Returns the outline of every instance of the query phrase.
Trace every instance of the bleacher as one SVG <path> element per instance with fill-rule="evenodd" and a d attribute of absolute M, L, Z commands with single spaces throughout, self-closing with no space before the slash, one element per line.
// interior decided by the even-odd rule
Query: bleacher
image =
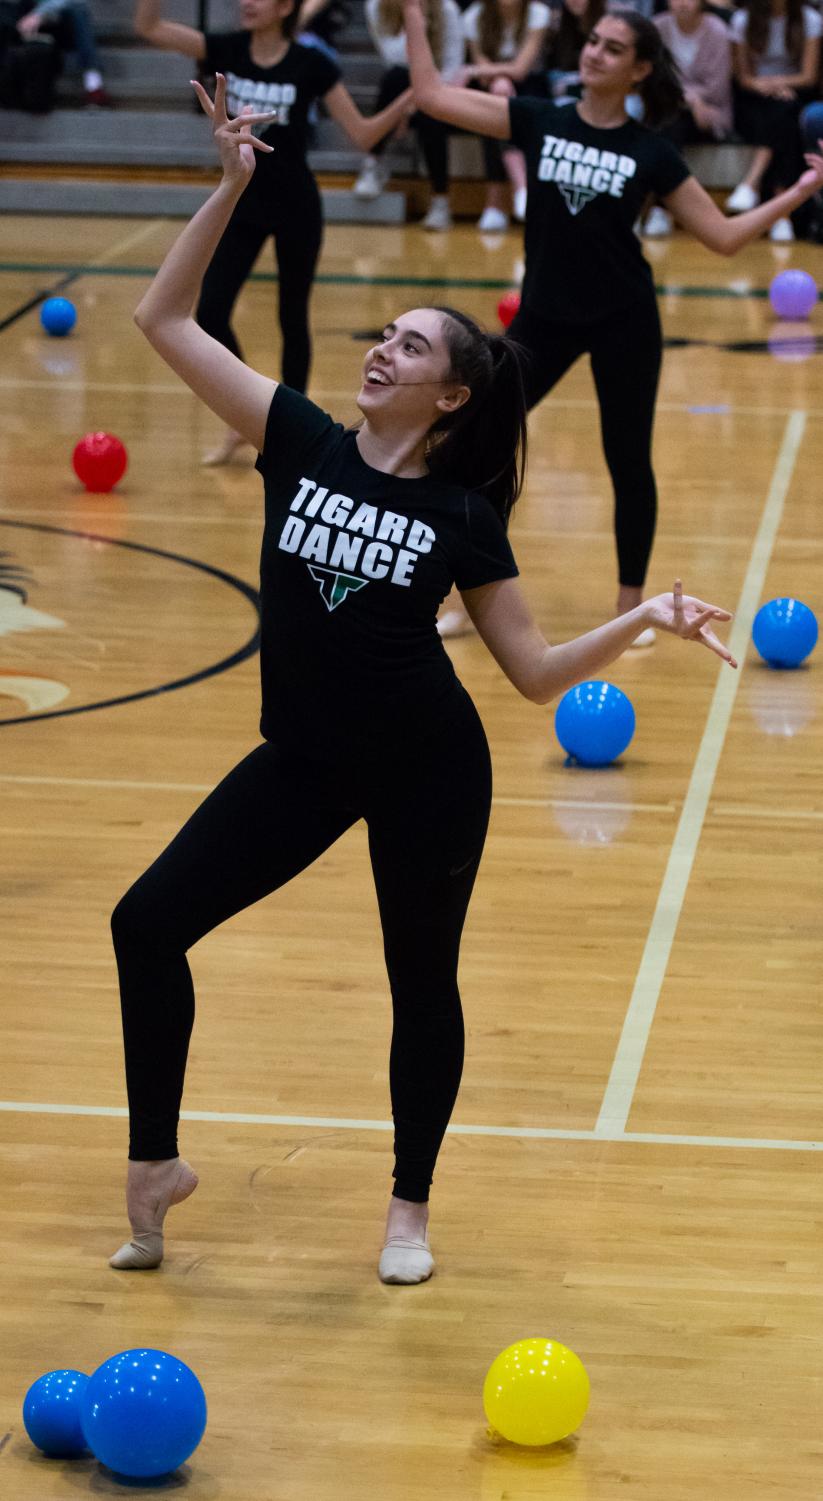
<path fill-rule="evenodd" d="M 106 111 L 84 107 L 77 71 L 64 73 L 58 84 L 57 108 L 45 116 L 0 110 L 0 209 L 11 211 L 190 215 L 207 196 L 216 165 L 206 117 L 194 109 L 190 84 L 193 63 L 184 57 L 147 46 L 133 32 L 134 0 L 91 0 L 106 87 L 117 107 Z M 321 182 L 327 221 L 403 222 L 410 199 L 423 201 L 417 188 L 422 168 L 413 133 L 391 146 L 394 180 L 375 201 L 358 200 L 350 190 L 361 157 L 332 120 L 318 120 L 310 161 Z M 382 67 L 371 45 L 363 16 L 363 0 L 352 0 L 352 15 L 340 44 L 345 83 L 362 110 L 370 113 Z M 450 167 L 459 208 L 471 213 L 481 202 L 482 156 L 478 140 L 456 135 L 450 142 Z M 724 145 L 694 148 L 686 153 L 697 175 L 709 188 L 729 188 L 743 176 L 749 148 Z M 232 29 L 238 24 L 235 0 L 208 0 L 208 29 Z M 188 24 L 197 24 L 196 0 L 165 0 L 164 17 Z"/>

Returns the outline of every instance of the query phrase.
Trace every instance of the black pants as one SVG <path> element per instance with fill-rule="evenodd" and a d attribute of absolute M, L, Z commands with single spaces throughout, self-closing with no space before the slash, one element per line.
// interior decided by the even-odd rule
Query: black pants
<path fill-rule="evenodd" d="M 462 1070 L 464 1033 L 457 970 L 461 934 L 486 834 L 491 796 L 491 767 L 485 735 L 471 701 L 461 688 L 434 736 L 369 766 L 367 759 L 322 764 L 264 743 L 243 760 L 208 797 L 162 854 L 119 903 L 111 919 L 120 980 L 131 1132 L 129 1156 L 140 1161 L 177 1156 L 176 1134 L 195 999 L 186 951 L 214 927 L 277 889 L 310 865 L 362 816 L 366 821 L 394 1012 L 390 1065 L 390 1085 L 395 1134 L 395 1196 L 414 1201 L 426 1201 L 437 1155 L 456 1098 Z M 276 974 L 272 978 L 273 1028 L 278 1010 L 300 1004 L 279 992 Z"/>
<path fill-rule="evenodd" d="M 655 298 L 651 295 L 643 302 L 591 325 L 571 325 L 546 321 L 521 308 L 508 329 L 509 336 L 524 346 L 529 355 L 525 376 L 527 404 L 531 410 L 584 353 L 589 353 L 600 410 L 602 443 L 614 490 L 614 517 L 620 584 L 639 587 L 644 583 L 656 525 L 657 495 L 651 456 L 653 425 L 662 350 L 661 331 Z"/>
<path fill-rule="evenodd" d="M 734 84 L 734 109 L 735 125 L 744 142 L 750 145 L 770 148 L 774 154 L 763 180 L 763 198 L 771 196 L 774 192 L 788 188 L 796 179 L 803 167 L 802 146 L 799 119 L 802 108 L 815 97 L 815 90 L 798 90 L 794 99 L 786 100 L 766 97 Z"/>
<path fill-rule="evenodd" d="M 309 177 L 287 194 L 289 202 L 278 206 L 280 216 L 269 225 L 250 224 L 234 215 L 221 238 L 203 280 L 196 316 L 200 326 L 239 357 L 243 357 L 229 320 L 239 291 L 251 272 L 264 242 L 273 235 L 279 280 L 279 319 L 282 338 L 281 381 L 298 392 L 306 391 L 311 359 L 311 343 L 308 317 L 311 288 L 322 239 L 322 209 L 315 179 Z"/>
<path fill-rule="evenodd" d="M 411 123 L 416 133 L 433 193 L 440 195 L 446 193 L 448 188 L 448 138 L 453 128 L 418 111 L 413 115 Z M 407 67 L 397 66 L 389 68 L 382 76 L 374 111 L 378 113 L 408 88 L 410 83 L 410 73 Z M 387 144 L 390 137 L 385 137 L 372 148 L 373 155 L 379 155 Z"/>

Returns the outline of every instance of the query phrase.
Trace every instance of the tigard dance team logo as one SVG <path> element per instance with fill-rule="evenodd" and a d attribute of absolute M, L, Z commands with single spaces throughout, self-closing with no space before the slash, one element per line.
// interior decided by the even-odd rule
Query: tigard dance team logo
<path fill-rule="evenodd" d="M 309 572 L 319 585 L 321 596 L 329 611 L 333 610 L 343 603 L 349 592 L 357 592 L 366 585 L 367 580 L 336 572 L 330 569 L 309 565 Z"/>
<path fill-rule="evenodd" d="M 571 213 L 576 216 L 597 194 L 593 189 L 577 188 L 571 188 L 565 185 L 560 185 L 559 189 Z"/>

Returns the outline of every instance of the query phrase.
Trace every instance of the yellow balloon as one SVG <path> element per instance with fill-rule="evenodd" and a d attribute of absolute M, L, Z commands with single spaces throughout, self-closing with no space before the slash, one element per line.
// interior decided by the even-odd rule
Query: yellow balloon
<path fill-rule="evenodd" d="M 587 1372 L 577 1355 L 559 1342 L 546 1338 L 533 1338 L 518 1341 L 501 1352 L 492 1363 L 485 1380 L 483 1392 L 484 1409 L 490 1426 L 505 1438 L 516 1444 L 531 1446 L 548 1445 L 569 1436 L 577 1429 L 587 1411 L 590 1388 Z"/>

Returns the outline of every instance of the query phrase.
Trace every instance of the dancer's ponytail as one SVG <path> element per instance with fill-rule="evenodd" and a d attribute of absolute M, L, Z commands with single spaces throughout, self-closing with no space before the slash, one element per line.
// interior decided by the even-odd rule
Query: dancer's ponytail
<path fill-rule="evenodd" d="M 681 77 L 673 57 L 663 42 L 660 32 L 654 23 L 638 11 L 620 8 L 610 13 L 632 30 L 637 61 L 651 63 L 650 73 L 636 86 L 644 106 L 644 123 L 654 129 L 674 118 L 685 102 Z"/>
<path fill-rule="evenodd" d="M 431 431 L 427 460 L 431 474 L 486 494 L 505 526 L 522 488 L 526 462 L 526 406 L 523 382 L 524 351 L 508 337 L 487 333 L 467 315 L 445 306 L 434 309 L 445 316 L 444 335 L 451 362 L 450 377 L 470 387 L 470 397 L 460 408 L 437 421 Z"/>

